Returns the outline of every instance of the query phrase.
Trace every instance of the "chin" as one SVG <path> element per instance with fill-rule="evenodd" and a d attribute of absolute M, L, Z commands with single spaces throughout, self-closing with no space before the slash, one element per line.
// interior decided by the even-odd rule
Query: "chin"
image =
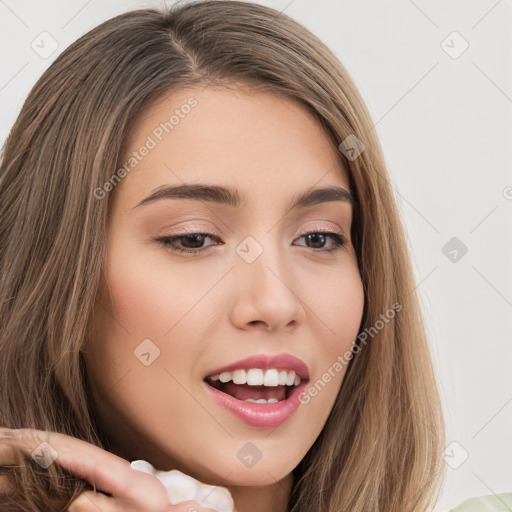
<path fill-rule="evenodd" d="M 237 476 L 231 475 L 217 484 L 226 487 L 234 486 L 241 487 L 257 487 L 274 485 L 285 477 L 290 473 L 282 472 L 273 472 L 273 467 L 257 471 L 253 468 L 238 472 Z"/>
<path fill-rule="evenodd" d="M 273 460 L 264 461 L 264 456 L 251 467 L 245 465 L 237 459 L 235 464 L 230 456 L 224 463 L 210 466 L 206 472 L 199 470 L 193 477 L 209 485 L 219 485 L 224 487 L 235 486 L 243 487 L 272 485 L 281 480 L 290 474 L 299 461 L 294 461 L 287 464 L 281 458 L 273 456 Z M 212 467 L 216 467 L 214 473 L 209 469 Z"/>

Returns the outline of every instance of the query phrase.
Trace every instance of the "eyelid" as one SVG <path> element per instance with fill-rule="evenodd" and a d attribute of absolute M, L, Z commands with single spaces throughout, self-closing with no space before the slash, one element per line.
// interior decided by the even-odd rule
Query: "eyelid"
<path fill-rule="evenodd" d="M 176 236 L 191 234 L 204 233 L 214 235 L 220 237 L 221 235 L 219 231 L 214 228 L 210 226 L 188 225 L 184 227 L 173 228 L 173 232 L 168 229 L 162 229 L 162 233 L 157 236 L 169 236 L 167 237 Z"/>
<path fill-rule="evenodd" d="M 201 226 L 197 225 L 187 225 L 187 226 L 179 228 L 172 232 L 166 230 L 157 236 L 154 240 L 161 240 L 167 238 L 179 238 L 195 234 L 205 235 L 216 242 L 203 249 L 206 252 L 209 247 L 213 247 L 217 245 L 225 245 L 222 241 L 223 236 L 219 231 L 212 227 Z M 332 233 L 341 237 L 343 241 L 341 248 L 346 250 L 346 245 L 351 243 L 350 236 L 337 224 L 331 221 L 323 221 L 324 222 L 330 222 L 330 226 L 318 223 L 322 221 L 312 221 L 315 223 L 307 225 L 294 235 L 293 240 L 306 236 L 312 233 L 323 233 L 327 234 Z"/>
<path fill-rule="evenodd" d="M 188 225 L 181 229 L 178 233 L 161 235 L 152 240 L 175 253 L 180 254 L 187 253 L 192 256 L 200 256 L 208 253 L 209 248 L 218 245 L 225 245 L 222 241 L 221 237 L 215 229 L 206 228 L 202 228 L 198 226 L 192 226 Z M 304 228 L 294 236 L 294 241 L 315 233 L 323 234 L 330 238 L 334 247 L 326 250 L 320 249 L 312 249 L 314 253 L 319 253 L 328 255 L 333 254 L 339 251 L 347 251 L 347 244 L 350 243 L 349 237 L 345 235 L 343 230 L 339 225 L 335 224 L 336 228 L 332 227 L 333 222 L 329 228 L 324 225 L 319 225 L 317 220 L 315 224 Z M 172 240 L 179 240 L 192 235 L 199 235 L 203 237 L 209 238 L 214 241 L 217 243 L 201 248 L 192 249 L 167 247 Z"/>
<path fill-rule="evenodd" d="M 172 232 L 167 229 L 163 229 L 161 236 L 175 236 L 189 233 L 193 234 L 200 233 L 205 233 L 217 236 L 222 236 L 218 230 L 211 226 L 192 225 L 188 224 L 187 226 L 174 228 Z M 332 231 L 338 234 L 345 234 L 344 230 L 335 222 L 326 220 L 321 220 L 319 221 L 310 221 L 314 224 L 308 224 L 307 227 L 303 228 L 299 231 L 299 234 L 303 234 L 308 233 L 315 229 Z M 319 222 L 331 224 L 327 226 L 323 224 L 319 224 Z"/>
<path fill-rule="evenodd" d="M 317 230 L 320 232 L 325 231 L 334 232 L 337 234 L 342 235 L 346 237 L 345 232 L 340 226 L 336 224 L 331 222 L 331 226 L 326 226 L 322 224 L 317 224 L 309 225 L 301 230 L 299 233 L 301 235 L 309 233 L 312 231 Z M 326 222 L 328 221 L 323 221 Z"/>

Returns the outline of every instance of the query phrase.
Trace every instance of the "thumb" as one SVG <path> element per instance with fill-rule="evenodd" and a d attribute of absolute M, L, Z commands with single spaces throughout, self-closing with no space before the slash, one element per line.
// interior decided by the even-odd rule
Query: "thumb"
<path fill-rule="evenodd" d="M 203 507 L 219 512 L 235 512 L 233 499 L 228 489 L 224 487 L 209 485 L 205 484 L 178 470 L 172 470 L 167 472 L 156 470 L 148 461 L 138 460 L 131 463 L 132 468 L 141 471 L 154 474 L 163 484 L 167 488 L 169 501 L 174 505 L 188 501 L 195 501 Z"/>

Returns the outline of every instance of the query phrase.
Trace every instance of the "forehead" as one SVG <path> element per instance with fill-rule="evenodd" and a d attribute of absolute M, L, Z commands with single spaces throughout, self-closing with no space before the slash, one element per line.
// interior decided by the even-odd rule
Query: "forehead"
<path fill-rule="evenodd" d="M 285 195 L 294 195 L 305 188 L 336 186 L 349 189 L 348 175 L 334 142 L 322 126 L 306 108 L 281 94 L 234 88 L 193 87 L 166 93 L 147 106 L 135 120 L 124 146 L 119 165 L 128 164 L 129 174 L 116 189 L 116 194 L 123 192 L 134 206 L 148 193 L 164 185 L 182 185 L 192 183 L 217 184 L 236 188 L 246 197 L 256 194 L 274 194 L 277 201 Z"/>

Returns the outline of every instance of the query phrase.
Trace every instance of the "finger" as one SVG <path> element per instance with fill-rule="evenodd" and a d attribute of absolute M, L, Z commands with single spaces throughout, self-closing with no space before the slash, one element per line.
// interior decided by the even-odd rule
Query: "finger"
<path fill-rule="evenodd" d="M 221 489 L 206 485 L 176 470 L 168 472 L 156 471 L 150 464 L 143 461 L 137 461 L 131 464 L 127 461 L 90 443 L 60 433 L 28 429 L 4 431 L 0 430 L 0 438 L 15 440 L 17 445 L 34 458 L 34 452 L 45 451 L 53 456 L 56 462 L 70 472 L 88 481 L 98 490 L 108 493 L 111 497 L 98 493 L 92 493 L 96 502 L 103 501 L 108 510 L 128 510 L 127 504 L 132 510 L 157 511 L 171 510 L 178 512 L 182 505 L 173 505 L 179 508 L 170 508 L 169 499 L 173 493 L 181 494 L 179 488 L 183 483 L 183 478 L 193 483 L 195 488 L 191 496 L 182 495 L 182 499 L 195 500 L 190 502 L 189 508 L 184 508 L 183 512 L 200 512 L 213 510 L 220 511 L 233 510 L 233 502 L 228 490 L 224 489 L 226 495 L 217 496 Z M 84 493 L 85 497 L 78 502 L 81 507 L 89 507 L 95 503 L 90 494 Z M 177 473 L 180 477 L 177 488 L 170 484 Z M 143 462 L 143 468 L 136 464 Z M 138 471 L 132 469 L 132 464 L 135 468 L 139 467 Z M 202 503 L 203 507 L 198 502 Z"/>
<path fill-rule="evenodd" d="M 96 493 L 92 491 L 88 491 L 81 494 L 68 508 L 68 512 L 127 512 L 117 502 L 117 500 L 100 493 Z M 187 501 L 180 504 L 174 505 L 170 505 L 158 512 L 218 512 L 213 509 L 203 507 L 194 501 Z"/>
<path fill-rule="evenodd" d="M 15 439 L 14 434 L 16 431 L 5 429 L 0 429 L 0 465 L 6 466 L 16 464 L 16 459 L 12 450 L 10 446 L 9 441 L 13 441 Z"/>
<path fill-rule="evenodd" d="M 141 510 L 154 511 L 164 510 L 169 503 L 167 491 L 161 482 L 154 475 L 133 470 L 128 461 L 87 442 L 60 433 L 28 429 L 13 430 L 14 435 L 7 437 L 13 440 L 30 456 L 34 457 L 33 451 L 43 450 L 52 455 L 53 460 L 73 474 L 85 479 L 96 488 L 134 506 L 139 506 Z"/>
<path fill-rule="evenodd" d="M 103 494 L 91 491 L 81 493 L 78 498 L 74 500 L 68 508 L 68 512 L 119 512 L 119 508 L 115 503 L 114 499 Z"/>
<path fill-rule="evenodd" d="M 123 490 L 119 488 L 119 480 L 129 481 L 133 473 L 129 462 L 113 454 L 109 454 L 100 448 L 79 439 L 59 433 L 29 429 L 14 430 L 14 435 L 9 437 L 22 447 L 27 455 L 34 456 L 34 450 L 40 446 L 49 450 L 53 448 L 55 452 L 54 456 L 57 463 L 74 474 L 87 479 L 93 485 L 110 494 L 118 494 Z M 114 478 L 114 475 L 119 475 L 119 478 Z M 47 443 L 48 447 L 43 445 Z"/>
<path fill-rule="evenodd" d="M 218 510 L 214 508 L 206 508 L 198 503 L 197 501 L 188 500 L 176 505 L 170 505 L 166 510 L 161 512 L 218 512 Z M 232 512 L 236 512 L 235 510 Z"/>

